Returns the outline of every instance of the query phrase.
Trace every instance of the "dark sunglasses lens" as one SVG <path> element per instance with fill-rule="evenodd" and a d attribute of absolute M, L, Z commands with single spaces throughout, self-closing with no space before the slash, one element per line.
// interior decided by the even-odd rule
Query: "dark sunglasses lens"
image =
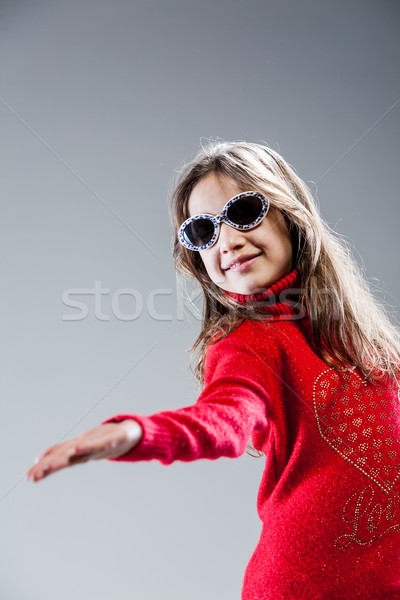
<path fill-rule="evenodd" d="M 250 196 L 236 201 L 227 209 L 227 218 L 232 222 L 238 225 L 249 225 L 255 221 L 261 213 L 263 207 L 261 199 L 254 196 Z"/>
<path fill-rule="evenodd" d="M 203 246 L 210 242 L 214 234 L 214 226 L 213 222 L 209 219 L 205 219 L 201 218 L 193 221 L 186 226 L 184 230 L 184 234 L 187 241 L 194 246 L 198 247 Z"/>

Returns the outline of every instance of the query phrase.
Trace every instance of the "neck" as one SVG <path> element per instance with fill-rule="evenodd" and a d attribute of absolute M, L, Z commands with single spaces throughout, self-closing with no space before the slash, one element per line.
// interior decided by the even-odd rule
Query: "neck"
<path fill-rule="evenodd" d="M 252 294 L 239 294 L 232 292 L 226 292 L 235 302 L 241 305 L 246 305 L 250 308 L 254 308 L 270 316 L 270 318 L 277 318 L 287 320 L 291 320 L 305 316 L 304 312 L 304 308 L 301 302 L 301 280 L 297 270 L 294 270 L 277 281 L 268 288 L 262 291 Z M 303 316 L 299 317 L 300 313 Z"/>

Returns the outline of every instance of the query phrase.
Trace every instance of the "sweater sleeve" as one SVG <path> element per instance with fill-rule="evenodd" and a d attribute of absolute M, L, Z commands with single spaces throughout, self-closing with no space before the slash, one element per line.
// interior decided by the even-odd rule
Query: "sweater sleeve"
<path fill-rule="evenodd" d="M 171 411 L 164 411 L 146 417 L 134 414 L 119 414 L 102 422 L 119 422 L 125 419 L 133 419 L 140 423 L 143 430 L 143 437 L 135 448 L 120 457 L 107 459 L 114 461 L 133 461 L 157 459 L 164 464 L 169 464 L 176 460 L 191 461 L 202 458 L 213 459 L 224 456 L 229 457 L 238 457 L 245 451 L 248 439 L 254 432 L 265 430 L 267 426 L 267 407 L 269 400 L 267 389 L 267 369 L 263 358 L 247 344 L 238 343 L 237 336 L 229 336 L 208 347 L 205 364 L 205 387 L 194 405 Z"/>

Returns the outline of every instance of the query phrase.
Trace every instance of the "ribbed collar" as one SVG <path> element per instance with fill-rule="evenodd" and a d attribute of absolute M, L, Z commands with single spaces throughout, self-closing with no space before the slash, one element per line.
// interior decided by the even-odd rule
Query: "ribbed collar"
<path fill-rule="evenodd" d="M 246 305 L 250 305 L 254 308 L 268 314 L 272 319 L 287 320 L 292 320 L 302 318 L 306 316 L 305 308 L 302 303 L 301 298 L 301 281 L 300 276 L 297 270 L 293 270 L 292 272 L 277 281 L 270 287 L 258 293 L 246 295 L 229 292 L 225 292 L 238 303 Z"/>

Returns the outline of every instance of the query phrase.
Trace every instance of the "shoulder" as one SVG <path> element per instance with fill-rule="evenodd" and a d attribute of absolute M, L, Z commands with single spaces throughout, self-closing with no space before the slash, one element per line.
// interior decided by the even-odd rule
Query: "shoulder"
<path fill-rule="evenodd" d="M 206 351 L 205 362 L 205 381 L 216 371 L 227 373 L 265 368 L 265 362 L 271 360 L 275 354 L 274 331 L 272 327 L 267 323 L 248 320 L 245 320 L 235 329 L 223 338 L 213 340 L 209 345 Z"/>
<path fill-rule="evenodd" d="M 235 357 L 247 358 L 254 356 L 265 361 L 279 363 L 284 359 L 287 354 L 298 354 L 310 346 L 312 334 L 307 319 L 297 320 L 272 320 L 258 321 L 246 319 L 235 329 L 224 337 L 216 337 L 209 344 L 205 354 L 205 368 L 211 368 L 214 363 L 223 360 L 231 360 Z"/>
<path fill-rule="evenodd" d="M 207 347 L 206 354 L 208 356 L 222 352 L 232 352 L 242 347 L 248 342 L 252 343 L 258 335 L 260 331 L 259 324 L 246 319 L 240 323 L 237 327 L 225 335 L 219 334 L 215 335 Z"/>
<path fill-rule="evenodd" d="M 240 350 L 246 350 L 246 348 L 259 347 L 261 342 L 266 346 L 274 343 L 274 339 L 277 334 L 277 329 L 274 322 L 261 321 L 257 321 L 249 319 L 244 319 L 235 329 L 224 336 L 216 335 L 209 344 L 206 351 L 206 355 L 209 356 L 220 353 L 233 352 Z"/>

